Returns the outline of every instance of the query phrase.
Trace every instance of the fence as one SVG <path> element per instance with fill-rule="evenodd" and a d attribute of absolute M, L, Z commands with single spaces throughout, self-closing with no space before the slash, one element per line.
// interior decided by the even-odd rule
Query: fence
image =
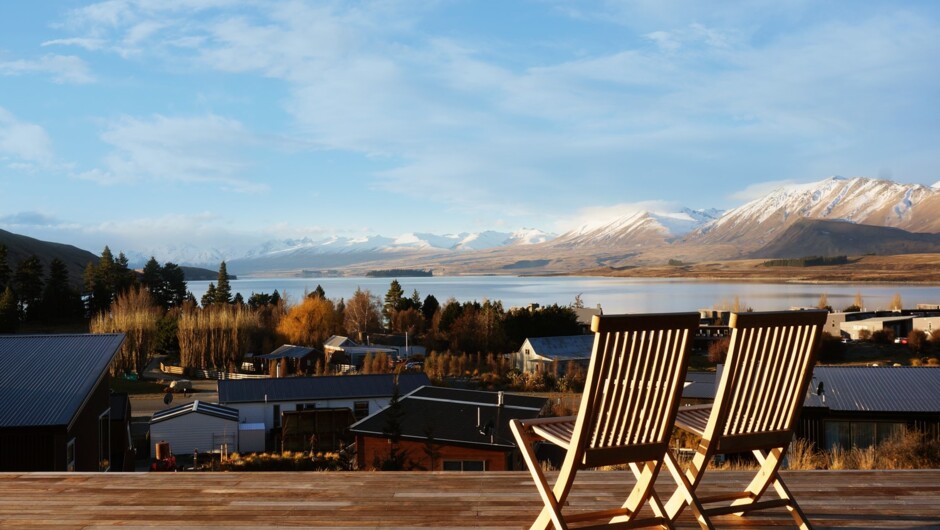
<path fill-rule="evenodd" d="M 167 374 L 180 375 L 187 375 L 194 379 L 209 379 L 213 380 L 234 379 L 265 379 L 271 377 L 267 375 L 246 374 L 226 372 L 217 370 L 211 370 L 188 368 L 184 368 L 179 366 L 167 365 L 161 362 L 160 367 L 161 371 Z"/>

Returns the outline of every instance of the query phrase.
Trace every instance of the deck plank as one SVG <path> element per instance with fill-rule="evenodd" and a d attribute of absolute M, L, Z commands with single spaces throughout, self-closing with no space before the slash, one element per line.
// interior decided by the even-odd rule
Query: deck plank
<path fill-rule="evenodd" d="M 0 473 L 0 528 L 96 528 L 131 527 L 240 528 L 298 527 L 317 528 L 432 528 L 454 530 L 474 528 L 515 529 L 529 525 L 540 508 L 538 497 L 527 472 L 467 473 L 352 473 L 280 473 Z M 940 470 L 915 471 L 784 471 L 783 476 L 816 528 L 940 528 Z M 620 503 L 633 483 L 631 472 L 582 472 L 570 500 L 570 510 L 609 508 Z M 731 516 L 716 518 L 717 526 L 761 529 L 792 527 L 792 520 L 783 508 L 742 518 Z M 748 473 L 724 471 L 705 476 L 705 495 L 718 494 L 732 490 L 735 483 L 750 477 Z M 661 477 L 656 488 L 664 497 L 672 492 L 668 478 Z M 679 523 L 679 528 L 698 528 L 686 512 Z"/>

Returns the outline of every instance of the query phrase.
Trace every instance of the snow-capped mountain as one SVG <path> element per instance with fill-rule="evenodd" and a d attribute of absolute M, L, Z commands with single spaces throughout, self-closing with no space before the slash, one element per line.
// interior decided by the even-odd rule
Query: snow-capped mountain
<path fill-rule="evenodd" d="M 814 219 L 843 221 L 858 224 L 899 228 L 911 232 L 940 233 L 940 188 L 896 183 L 892 181 L 863 178 L 832 177 L 813 183 L 783 187 L 763 197 L 728 211 L 725 215 L 690 234 L 686 241 L 705 244 L 720 243 L 732 243 L 744 250 L 752 250 L 769 243 L 799 219 Z"/>
<path fill-rule="evenodd" d="M 660 212 L 636 211 L 605 222 L 586 224 L 563 234 L 551 242 L 552 246 L 569 247 L 584 247 L 598 245 L 640 247 L 650 245 L 661 245 L 719 218 L 721 211 L 713 209 L 705 210 L 693 210 L 685 208 L 677 212 Z"/>

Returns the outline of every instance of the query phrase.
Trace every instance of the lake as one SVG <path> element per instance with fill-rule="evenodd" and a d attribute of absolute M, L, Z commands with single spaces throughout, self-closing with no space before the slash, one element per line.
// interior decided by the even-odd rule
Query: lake
<path fill-rule="evenodd" d="M 586 307 L 601 306 L 606 313 L 689 311 L 703 309 L 730 309 L 737 298 L 740 307 L 758 310 L 781 310 L 796 306 L 816 306 L 824 293 L 830 305 L 838 311 L 853 303 L 857 293 L 861 294 L 865 310 L 887 309 L 895 294 L 900 294 L 905 307 L 913 307 L 917 304 L 940 304 L 940 286 L 921 286 L 906 284 L 831 284 L 821 283 L 803 284 L 735 282 L 719 282 L 699 280 L 583 277 L 442 276 L 398 279 L 408 297 L 416 288 L 422 300 L 432 293 L 442 305 L 451 297 L 459 301 L 501 300 L 505 309 L 532 304 L 549 305 L 555 303 L 568 306 L 579 294 Z M 233 293 L 240 292 L 246 300 L 253 293 L 271 293 L 276 289 L 293 304 L 321 284 L 328 298 L 348 300 L 358 287 L 383 299 L 393 278 L 338 277 L 334 278 L 247 278 L 230 281 Z M 210 282 L 205 281 L 188 282 L 188 289 L 200 300 Z"/>

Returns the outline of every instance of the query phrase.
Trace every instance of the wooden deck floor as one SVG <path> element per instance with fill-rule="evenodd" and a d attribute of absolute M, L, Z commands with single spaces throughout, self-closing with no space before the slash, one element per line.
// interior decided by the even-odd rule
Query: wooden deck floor
<path fill-rule="evenodd" d="M 118 474 L 0 473 L 0 528 L 37 527 L 99 528 L 116 526 L 175 528 L 231 527 L 436 528 L 521 528 L 530 524 L 540 506 L 529 475 L 523 472 L 472 473 L 385 473 L 351 472 L 347 473 L 136 473 Z M 821 471 L 787 472 L 783 475 L 816 528 L 940 528 L 940 470 L 922 471 Z M 584 487 L 573 492 L 572 506 L 607 507 L 617 504 L 633 482 L 629 472 L 587 472 L 579 475 Z M 731 516 L 715 519 L 719 527 L 776 528 L 793 526 L 784 509 L 742 518 Z M 737 472 L 714 472 L 705 485 L 712 494 L 726 490 L 730 482 L 746 476 Z M 686 511 L 679 526 L 683 528 L 698 528 Z M 666 477 L 660 477 L 661 493 L 669 491 Z"/>

